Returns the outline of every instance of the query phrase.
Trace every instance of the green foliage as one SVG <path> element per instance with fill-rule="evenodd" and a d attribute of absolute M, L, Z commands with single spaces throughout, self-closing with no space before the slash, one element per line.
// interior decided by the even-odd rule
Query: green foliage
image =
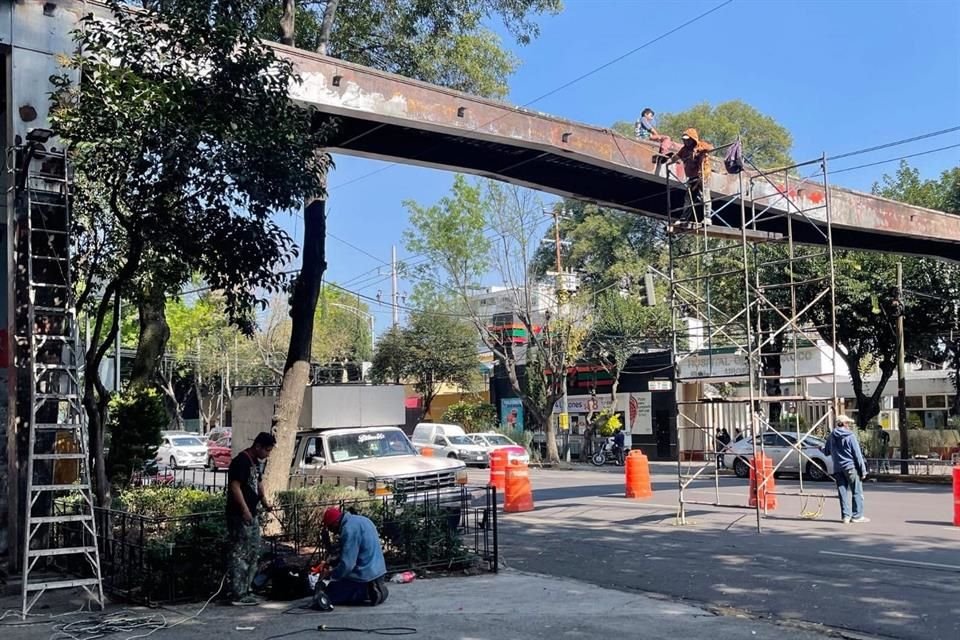
<path fill-rule="evenodd" d="M 608 408 L 600 411 L 594 417 L 593 423 L 596 429 L 597 436 L 605 437 L 609 437 L 614 435 L 623 426 L 617 413 L 613 410 Z"/>
<path fill-rule="evenodd" d="M 475 94 L 501 98 L 507 94 L 507 80 L 519 62 L 504 47 L 493 29 L 501 26 L 522 45 L 538 35 L 539 28 L 530 17 L 559 12 L 561 5 L 560 0 L 474 0 L 468 3 L 457 0 L 422 1 L 418 0 L 352 0 L 339 3 L 327 50 L 328 54 L 341 59 Z M 296 46 L 316 51 L 321 46 L 320 23 L 326 3 L 298 2 Z M 280 19 L 279 3 L 274 0 L 260 0 L 258 33 L 271 40 L 278 40 Z"/>
<path fill-rule="evenodd" d="M 280 59 L 254 37 L 247 13 L 254 0 L 181 0 L 151 12 L 128 13 L 122 3 L 111 2 L 112 22 L 84 18 L 74 37 L 82 52 L 64 61 L 68 72 L 53 78 L 51 124 L 70 146 L 78 187 L 74 211 L 82 248 L 77 260 L 88 286 L 115 278 L 121 286 L 134 278 L 174 294 L 197 271 L 210 286 L 223 292 L 230 320 L 250 330 L 250 312 L 264 291 L 278 291 L 286 281 L 278 268 L 293 256 L 292 239 L 271 219 L 274 212 L 296 208 L 305 197 L 321 191 L 317 173 L 326 166 L 314 151 L 323 144 L 327 129 L 313 127 L 312 114 L 288 101 L 287 87 L 297 81 L 290 63 Z M 72 79 L 78 73 L 84 78 L 82 92 Z"/>
<path fill-rule="evenodd" d="M 641 291 L 628 289 L 621 291 L 609 291 L 598 295 L 594 311 L 594 321 L 588 339 L 587 354 L 606 366 L 615 377 L 623 370 L 630 356 L 645 350 L 670 348 L 672 344 L 672 320 L 669 307 L 661 297 L 660 304 L 651 307 L 643 303 Z"/>
<path fill-rule="evenodd" d="M 161 431 L 168 426 L 169 420 L 160 395 L 155 389 L 133 389 L 113 398 L 110 404 L 110 421 L 108 426 L 110 437 L 110 453 L 107 461 L 109 478 L 115 483 L 125 484 L 129 481 L 132 472 L 143 468 L 146 463 L 152 463 L 161 440 Z"/>
<path fill-rule="evenodd" d="M 497 428 L 497 412 L 494 406 L 486 402 L 474 402 L 460 401 L 447 408 L 442 418 L 443 422 L 461 425 L 467 433 L 489 432 Z"/>
<path fill-rule="evenodd" d="M 477 355 L 475 331 L 469 325 L 448 315 L 426 311 L 418 311 L 411 314 L 408 326 L 402 329 L 393 329 L 382 337 L 374 358 L 371 375 L 375 382 L 396 382 L 400 380 L 410 381 L 423 399 L 424 414 L 428 412 L 433 399 L 443 383 L 456 385 L 462 389 L 469 389 L 477 379 L 479 365 Z"/>
<path fill-rule="evenodd" d="M 212 493 L 189 487 L 173 487 L 147 486 L 128 489 L 119 494 L 114 503 L 114 507 L 122 511 L 152 518 L 175 517 L 215 512 L 221 515 L 225 510 L 226 496 L 222 493 Z"/>

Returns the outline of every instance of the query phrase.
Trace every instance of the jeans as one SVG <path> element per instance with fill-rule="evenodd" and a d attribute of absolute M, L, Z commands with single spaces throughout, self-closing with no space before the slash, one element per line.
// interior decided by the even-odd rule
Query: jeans
<path fill-rule="evenodd" d="M 331 581 L 324 589 L 324 590 L 332 605 L 358 605 L 369 604 L 371 595 L 371 587 L 374 581 L 368 582 L 359 582 L 347 579 Z M 378 580 L 382 582 L 384 578 L 379 578 Z"/>
<path fill-rule="evenodd" d="M 842 518 L 858 518 L 863 516 L 864 501 L 862 480 L 855 469 L 850 468 L 848 469 L 843 469 L 835 474 L 835 477 L 838 489 Z M 852 499 L 852 512 L 851 509 L 851 497 Z"/>

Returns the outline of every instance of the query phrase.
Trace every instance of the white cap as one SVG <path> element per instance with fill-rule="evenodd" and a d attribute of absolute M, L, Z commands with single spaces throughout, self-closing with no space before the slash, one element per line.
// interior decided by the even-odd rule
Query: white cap
<path fill-rule="evenodd" d="M 837 416 L 836 423 L 841 424 L 853 424 L 856 422 L 852 418 L 844 414 L 842 414 Z"/>

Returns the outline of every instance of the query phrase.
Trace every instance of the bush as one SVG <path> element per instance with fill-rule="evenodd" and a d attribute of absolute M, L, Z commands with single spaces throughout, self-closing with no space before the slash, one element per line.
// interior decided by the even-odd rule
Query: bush
<path fill-rule="evenodd" d="M 476 433 L 494 430 L 497 426 L 497 413 L 495 407 L 489 403 L 460 401 L 447 408 L 441 419 L 445 422 L 462 426 L 467 433 Z"/>
<path fill-rule="evenodd" d="M 602 437 L 608 437 L 613 435 L 621 428 L 622 424 L 618 415 L 611 409 L 604 409 L 595 416 L 593 423 L 596 429 L 596 434 Z"/>
<path fill-rule="evenodd" d="M 146 464 L 153 463 L 162 437 L 161 432 L 170 422 L 160 394 L 156 390 L 141 388 L 128 391 L 112 399 L 110 403 L 108 429 L 110 437 L 110 448 L 107 463 L 107 473 L 113 482 L 125 486 L 129 481 L 133 471 L 143 469 Z"/>
<path fill-rule="evenodd" d="M 123 511 L 152 518 L 176 517 L 213 512 L 221 514 L 225 512 L 226 497 L 224 493 L 211 494 L 205 491 L 189 487 L 146 486 L 126 490 L 115 499 L 114 508 Z"/>

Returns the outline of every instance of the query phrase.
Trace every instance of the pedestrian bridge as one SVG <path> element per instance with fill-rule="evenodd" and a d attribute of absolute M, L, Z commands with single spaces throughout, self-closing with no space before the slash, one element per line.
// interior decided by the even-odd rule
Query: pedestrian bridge
<path fill-rule="evenodd" d="M 666 180 L 653 161 L 656 145 L 623 137 L 608 129 L 591 126 L 481 98 L 282 45 L 273 45 L 278 54 L 294 63 L 304 82 L 290 91 L 293 99 L 339 119 L 339 127 L 329 146 L 345 154 L 470 173 L 644 215 L 667 218 Z M 937 256 L 955 260 L 960 258 L 960 216 L 933 211 L 834 186 L 829 191 L 835 247 Z M 786 231 L 786 211 L 809 210 L 809 218 L 825 219 L 823 179 L 804 184 L 783 179 L 782 172 L 779 179 L 754 179 L 751 195 L 758 209 L 769 207 L 768 217 L 757 229 L 774 232 Z M 741 193 L 739 176 L 724 174 L 721 163 L 710 184 L 716 208 Z M 800 242 L 821 243 L 824 236 L 810 225 L 795 225 L 794 236 Z M 740 206 L 736 201 L 718 213 L 721 219 L 732 227 L 740 227 Z M 681 206 L 683 196 L 678 184 L 673 180 L 672 207 Z M 814 174 L 820 169 L 814 164 L 801 169 Z"/>

